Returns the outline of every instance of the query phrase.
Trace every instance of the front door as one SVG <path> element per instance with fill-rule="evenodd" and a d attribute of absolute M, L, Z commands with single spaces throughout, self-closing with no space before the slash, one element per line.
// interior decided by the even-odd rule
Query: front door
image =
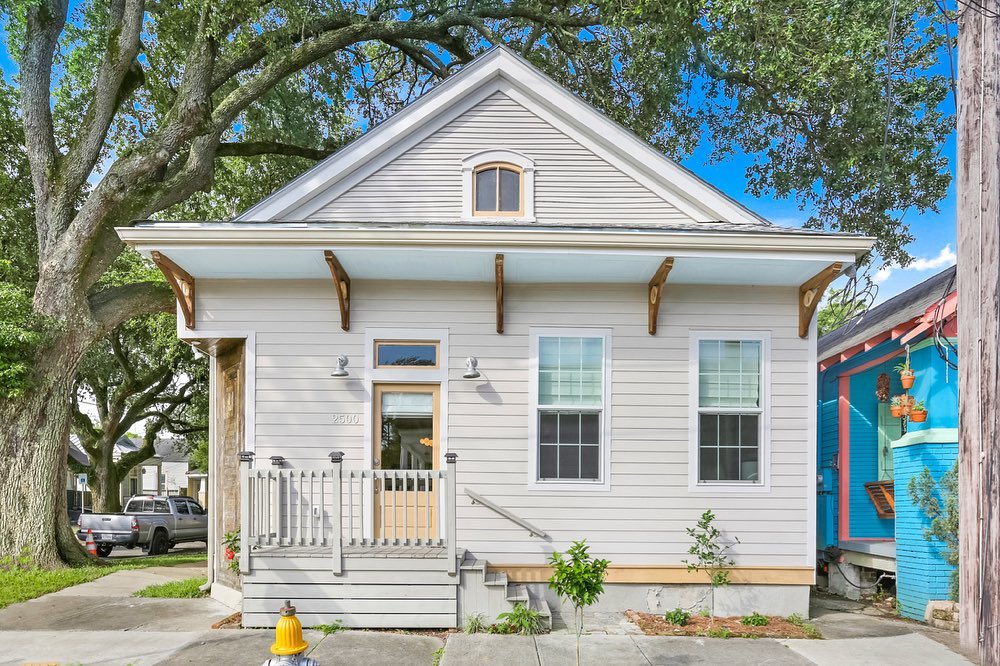
<path fill-rule="evenodd" d="M 374 451 L 373 468 L 377 470 L 434 470 L 439 468 L 439 418 L 440 386 L 435 384 L 376 384 L 374 388 Z M 436 538 L 436 485 L 432 479 L 406 477 L 402 474 L 389 474 L 376 481 L 373 487 L 374 499 L 374 532 L 377 538 L 400 542 L 417 538 Z"/>

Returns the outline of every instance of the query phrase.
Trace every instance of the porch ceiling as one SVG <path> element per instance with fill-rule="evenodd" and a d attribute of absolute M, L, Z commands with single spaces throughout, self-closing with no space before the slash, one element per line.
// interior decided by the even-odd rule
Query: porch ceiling
<path fill-rule="evenodd" d="M 511 283 L 647 283 L 667 255 L 675 258 L 669 280 L 670 284 L 743 284 L 765 286 L 797 286 L 835 261 L 851 263 L 855 257 L 838 253 L 790 256 L 777 254 L 729 252 L 685 254 L 680 251 L 622 251 L 575 249 L 514 250 L 501 248 L 482 249 L 376 248 L 339 247 L 332 245 L 325 247 L 334 253 L 353 280 L 412 280 L 493 282 L 496 252 L 502 252 L 505 258 L 505 280 Z M 155 248 L 196 278 L 209 279 L 329 279 L 330 273 L 322 249 L 278 247 L 168 247 L 160 245 Z M 139 247 L 146 255 L 153 248 Z"/>

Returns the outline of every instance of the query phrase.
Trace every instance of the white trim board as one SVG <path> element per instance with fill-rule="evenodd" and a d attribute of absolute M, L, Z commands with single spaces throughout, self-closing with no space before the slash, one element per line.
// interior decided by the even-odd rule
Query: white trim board
<path fill-rule="evenodd" d="M 479 57 L 456 74 L 380 125 L 278 190 L 237 217 L 237 221 L 300 219 L 319 208 L 346 188 L 342 182 L 348 177 L 354 182 L 375 170 L 391 157 L 408 147 L 414 134 L 426 134 L 470 106 L 469 102 L 502 90 L 540 117 L 561 119 L 563 128 L 573 128 L 584 146 L 603 156 L 611 155 L 619 165 L 627 165 L 636 181 L 655 192 L 669 192 L 670 202 L 697 221 L 721 221 L 750 224 L 766 224 L 765 220 L 654 149 L 632 132 L 616 123 L 558 84 L 506 47 L 498 46 Z"/>

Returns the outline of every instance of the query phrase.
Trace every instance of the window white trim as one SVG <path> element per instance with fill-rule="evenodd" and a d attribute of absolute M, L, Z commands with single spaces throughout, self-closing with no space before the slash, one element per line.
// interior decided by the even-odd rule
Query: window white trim
<path fill-rule="evenodd" d="M 769 492 L 771 480 L 771 347 L 770 331 L 726 330 L 698 331 L 692 330 L 689 334 L 689 435 L 688 488 L 690 492 L 751 493 Z M 699 460 L 699 352 L 700 342 L 705 340 L 756 341 L 761 342 L 762 365 L 761 384 L 761 420 L 759 438 L 759 482 L 736 481 L 700 481 Z"/>
<path fill-rule="evenodd" d="M 516 216 L 498 214 L 495 219 L 535 222 L 534 199 L 534 180 L 535 168 L 533 160 L 519 152 L 503 149 L 491 149 L 472 154 L 463 159 L 462 166 L 462 220 L 472 222 L 494 219 L 491 215 L 480 213 L 474 215 L 473 186 L 474 174 L 477 167 L 491 163 L 507 163 L 518 167 L 521 171 L 523 214 Z"/>
<path fill-rule="evenodd" d="M 529 374 L 528 459 L 527 485 L 529 490 L 564 492 L 590 491 L 606 492 L 611 490 L 611 398 L 612 334 L 610 329 L 596 328 L 569 328 L 531 327 L 529 331 Z M 539 352 L 539 341 L 540 337 L 574 337 L 599 338 L 603 340 L 603 389 L 601 415 L 601 433 L 599 469 L 600 475 L 597 481 L 575 480 L 538 480 L 539 450 L 538 416 L 539 408 L 538 394 Z"/>

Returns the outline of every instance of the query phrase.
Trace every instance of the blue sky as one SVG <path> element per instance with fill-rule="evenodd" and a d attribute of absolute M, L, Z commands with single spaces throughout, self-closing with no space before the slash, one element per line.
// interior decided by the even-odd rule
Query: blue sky
<path fill-rule="evenodd" d="M 879 287 L 877 302 L 883 301 L 926 279 L 955 262 L 956 240 L 956 193 L 953 179 L 946 196 L 939 204 L 939 212 L 919 215 L 912 210 L 904 217 L 915 239 L 907 248 L 915 260 L 912 265 L 905 268 L 887 267 L 873 275 Z M 711 147 L 706 144 L 683 162 L 685 166 L 732 197 L 776 224 L 784 226 L 800 226 L 808 217 L 808 213 L 799 210 L 794 199 L 778 199 L 771 197 L 754 197 L 746 193 L 745 169 L 753 162 L 751 158 L 738 155 L 720 163 L 708 164 L 706 159 Z M 6 80 L 12 83 L 16 68 L 7 51 L 6 34 L 0 26 L 0 67 Z M 948 160 L 950 173 L 955 174 L 956 141 L 954 131 L 944 146 L 944 153 Z M 947 74 L 949 70 L 946 51 L 942 50 L 940 63 L 936 73 Z M 949 95 L 946 110 L 954 112 L 952 99 Z"/>

